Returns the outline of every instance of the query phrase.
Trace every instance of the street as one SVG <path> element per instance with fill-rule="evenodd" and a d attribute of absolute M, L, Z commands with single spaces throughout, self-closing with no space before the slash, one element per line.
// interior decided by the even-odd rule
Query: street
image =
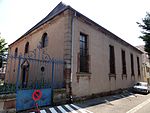
<path fill-rule="evenodd" d="M 60 106 L 48 107 L 41 108 L 40 111 L 42 113 L 150 113 L 150 94 L 146 95 L 140 94 L 134 94 L 126 91 L 122 93 L 110 96 L 97 98 L 89 100 L 76 103 L 63 105 Z M 22 112 L 23 113 L 35 113 L 35 111 L 34 111 L 28 110 L 30 111 Z"/>

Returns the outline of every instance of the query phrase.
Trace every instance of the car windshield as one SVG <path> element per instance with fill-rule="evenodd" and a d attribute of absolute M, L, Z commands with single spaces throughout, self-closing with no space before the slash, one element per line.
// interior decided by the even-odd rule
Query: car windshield
<path fill-rule="evenodd" d="M 138 86 L 147 86 L 147 83 L 141 83 L 139 82 L 135 85 Z"/>

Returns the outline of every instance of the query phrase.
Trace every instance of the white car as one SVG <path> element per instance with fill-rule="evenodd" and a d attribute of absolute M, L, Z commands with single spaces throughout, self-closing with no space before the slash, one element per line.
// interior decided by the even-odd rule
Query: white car
<path fill-rule="evenodd" d="M 138 93 L 142 93 L 147 94 L 150 92 L 150 89 L 147 82 L 137 82 L 133 87 L 133 91 Z"/>

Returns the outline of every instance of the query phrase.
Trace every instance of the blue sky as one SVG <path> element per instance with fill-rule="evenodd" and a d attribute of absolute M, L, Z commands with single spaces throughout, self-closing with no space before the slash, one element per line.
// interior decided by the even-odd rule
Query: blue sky
<path fill-rule="evenodd" d="M 64 3 L 71 6 L 78 11 L 83 14 L 97 23 L 115 34 L 121 38 L 134 46 L 144 44 L 141 39 L 137 38 L 140 34 L 141 36 L 140 29 L 136 23 L 137 22 L 141 22 L 141 19 L 145 17 L 146 13 L 146 12 L 150 12 L 150 0 L 0 0 L 0 29 L 1 37 L 5 38 L 9 45 L 11 43 L 20 37 L 28 30 L 32 27 L 49 13 L 58 3 L 62 1 Z"/>

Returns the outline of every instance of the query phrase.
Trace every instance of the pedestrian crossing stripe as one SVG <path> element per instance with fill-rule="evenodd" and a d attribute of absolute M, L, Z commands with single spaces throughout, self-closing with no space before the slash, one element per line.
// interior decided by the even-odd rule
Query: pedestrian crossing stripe
<path fill-rule="evenodd" d="M 73 104 L 65 104 L 67 105 L 62 105 L 66 108 L 65 110 L 62 106 L 58 106 L 49 108 L 50 112 L 52 113 L 70 113 L 68 112 L 75 113 L 94 113 L 90 111 L 85 109 Z M 40 110 L 40 113 L 47 113 L 46 110 Z M 32 113 L 36 113 L 34 112 L 29 112 Z M 56 109 L 57 109 L 57 110 L 56 111 Z M 66 109 L 67 109 L 67 110 L 66 111 Z M 59 109 L 59 112 L 58 111 Z M 77 112 L 78 111 L 80 112 Z"/>
<path fill-rule="evenodd" d="M 68 112 L 63 108 L 60 106 L 56 107 L 63 113 L 64 113 Z"/>
<path fill-rule="evenodd" d="M 88 113 L 86 112 L 90 113 L 94 113 L 90 111 L 79 107 L 77 105 L 71 104 L 74 108 L 78 109 L 81 113 Z"/>
<path fill-rule="evenodd" d="M 53 113 L 57 113 L 57 111 L 53 108 L 49 108 L 49 110 Z"/>
<path fill-rule="evenodd" d="M 79 113 L 73 110 L 75 109 L 72 109 L 69 105 L 65 105 L 65 107 L 71 111 L 73 113 Z"/>
<path fill-rule="evenodd" d="M 46 113 L 46 111 L 44 110 L 40 110 L 40 113 Z"/>

